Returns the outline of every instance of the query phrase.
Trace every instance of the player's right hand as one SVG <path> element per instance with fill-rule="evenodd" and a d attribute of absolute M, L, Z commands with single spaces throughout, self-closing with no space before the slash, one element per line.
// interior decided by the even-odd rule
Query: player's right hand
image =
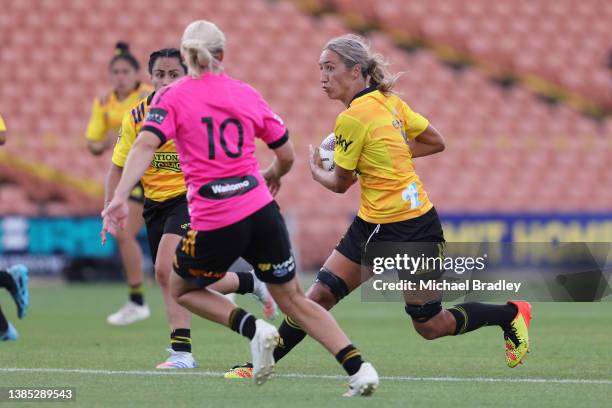
<path fill-rule="evenodd" d="M 110 232 L 114 236 L 117 232 L 118 228 L 122 229 L 126 226 L 128 215 L 128 208 L 127 199 L 121 199 L 114 197 L 108 205 L 102 212 L 101 214 L 103 218 L 103 226 L 101 234 L 102 242 L 106 242 L 106 232 Z"/>

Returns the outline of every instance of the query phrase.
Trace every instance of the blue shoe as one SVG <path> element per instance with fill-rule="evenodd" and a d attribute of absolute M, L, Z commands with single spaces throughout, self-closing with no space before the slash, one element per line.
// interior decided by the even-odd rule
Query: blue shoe
<path fill-rule="evenodd" d="M 9 322 L 8 324 L 8 328 L 4 333 L 0 333 L 0 341 L 13 341 L 17 340 L 18 336 L 18 334 L 16 330 L 13 325 Z"/>
<path fill-rule="evenodd" d="M 28 267 L 18 264 L 8 268 L 7 271 L 15 281 L 17 289 L 15 294 L 12 296 L 17 306 L 17 314 L 20 319 L 26 315 L 29 304 L 28 275 Z"/>

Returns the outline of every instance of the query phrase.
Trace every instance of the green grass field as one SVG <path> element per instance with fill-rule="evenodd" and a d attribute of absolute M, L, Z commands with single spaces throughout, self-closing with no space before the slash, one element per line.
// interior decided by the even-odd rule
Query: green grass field
<path fill-rule="evenodd" d="M 382 377 L 379 391 L 370 399 L 345 399 L 340 396 L 347 386 L 341 367 L 316 343 L 309 338 L 278 365 L 275 379 L 261 387 L 256 387 L 249 381 L 224 379 L 219 375 L 229 366 L 249 359 L 248 341 L 226 329 L 195 317 L 193 334 L 194 352 L 200 365 L 200 369 L 178 372 L 156 372 L 153 366 L 165 359 L 169 336 L 164 317 L 160 293 L 157 287 L 149 284 L 146 293 L 153 315 L 152 319 L 127 327 L 109 327 L 104 318 L 123 303 L 127 291 L 120 285 L 82 285 L 34 284 L 31 289 L 31 309 L 23 321 L 15 321 L 14 306 L 7 294 L 1 294 L 0 301 L 6 314 L 22 335 L 18 342 L 0 344 L 0 387 L 41 387 L 64 386 L 76 388 L 76 402 L 64 402 L 68 406 L 176 407 L 189 406 L 218 407 L 267 407 L 376 406 L 453 407 L 516 406 L 597 407 L 612 406 L 612 308 L 610 303 L 578 304 L 535 303 L 531 332 L 532 349 L 523 366 L 513 369 L 505 367 L 501 331 L 496 328 L 488 328 L 456 338 L 449 337 L 430 342 L 423 340 L 414 332 L 400 303 L 360 303 L 359 294 L 352 295 L 333 311 L 336 318 L 368 360 L 374 363 Z M 253 311 L 260 312 L 251 298 L 238 296 L 238 302 Z M 27 403 L 0 403 L 0 406 L 33 406 Z M 44 403 L 45 408 L 60 404 Z"/>

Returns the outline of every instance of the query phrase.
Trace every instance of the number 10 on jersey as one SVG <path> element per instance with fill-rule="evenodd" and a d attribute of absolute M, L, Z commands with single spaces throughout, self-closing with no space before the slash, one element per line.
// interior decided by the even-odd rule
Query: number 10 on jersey
<path fill-rule="evenodd" d="M 227 157 L 234 159 L 239 158 L 242 154 L 242 150 L 244 142 L 244 132 L 243 127 L 239 120 L 232 118 L 226 118 L 220 125 L 218 130 L 219 138 L 219 142 L 223 151 Z M 215 134 L 213 121 L 213 117 L 203 117 L 201 120 L 204 125 L 205 123 L 207 135 L 209 152 L 208 157 L 211 161 L 216 159 L 216 146 L 214 134 Z M 236 129 L 238 139 L 236 143 L 232 143 L 235 147 L 236 151 L 232 151 L 228 145 L 228 141 L 226 137 L 226 132 L 233 127 Z"/>

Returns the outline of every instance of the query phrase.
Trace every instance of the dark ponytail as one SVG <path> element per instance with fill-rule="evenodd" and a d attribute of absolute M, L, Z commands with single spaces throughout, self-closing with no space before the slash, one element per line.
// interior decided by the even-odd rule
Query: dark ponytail
<path fill-rule="evenodd" d="M 139 71 L 140 65 L 138 61 L 130 51 L 129 48 L 129 44 L 122 41 L 118 41 L 115 46 L 115 54 L 109 63 L 109 67 L 112 67 L 115 62 L 119 60 L 123 60 L 127 62 L 133 67 L 135 71 Z"/>

